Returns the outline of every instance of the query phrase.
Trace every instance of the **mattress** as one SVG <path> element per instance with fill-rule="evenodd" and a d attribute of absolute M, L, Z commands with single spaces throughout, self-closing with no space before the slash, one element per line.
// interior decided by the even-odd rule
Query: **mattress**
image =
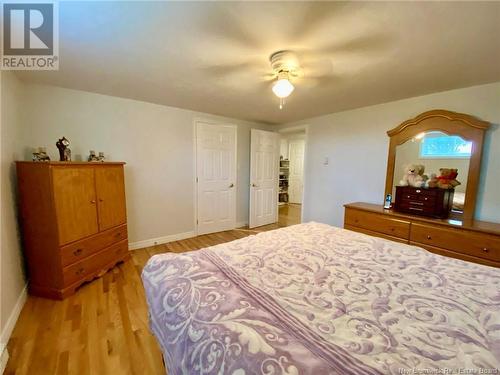
<path fill-rule="evenodd" d="M 150 312 L 150 325 L 162 349 L 168 374 L 289 374 L 386 374 L 431 373 L 497 373 L 500 362 L 500 270 L 433 254 L 422 249 L 318 223 L 307 223 L 259 234 L 201 250 L 179 254 L 168 253 L 153 256 L 145 266 L 142 276 Z"/>

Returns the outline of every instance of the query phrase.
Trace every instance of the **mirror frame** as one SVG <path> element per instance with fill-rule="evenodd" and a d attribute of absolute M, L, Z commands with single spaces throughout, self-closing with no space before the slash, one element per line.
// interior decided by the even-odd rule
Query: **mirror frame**
<path fill-rule="evenodd" d="M 468 141 L 472 141 L 472 151 L 469 164 L 469 171 L 465 195 L 465 199 L 463 213 L 458 214 L 464 220 L 469 220 L 474 218 L 477 194 L 481 168 L 481 162 L 483 145 L 485 132 L 489 127 L 489 123 L 478 119 L 470 115 L 439 109 L 425 112 L 412 119 L 407 120 L 396 127 L 386 132 L 390 138 L 385 190 L 385 194 L 392 194 L 393 186 L 395 163 L 396 147 L 415 137 L 422 132 L 431 131 L 440 131 L 449 135 L 457 135 Z"/>

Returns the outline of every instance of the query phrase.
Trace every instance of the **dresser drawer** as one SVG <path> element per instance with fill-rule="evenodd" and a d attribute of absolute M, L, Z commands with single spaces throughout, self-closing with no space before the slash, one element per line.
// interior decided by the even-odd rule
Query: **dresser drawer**
<path fill-rule="evenodd" d="M 356 232 L 366 234 L 372 236 L 381 238 L 401 243 L 408 243 L 408 239 L 405 239 L 388 235 L 382 233 L 369 230 L 348 225 L 344 225 L 344 229 L 350 230 Z"/>
<path fill-rule="evenodd" d="M 79 261 L 117 242 L 127 239 L 127 225 L 122 225 L 117 227 L 116 227 L 86 238 L 68 245 L 61 248 L 61 255 L 62 265 L 66 266 Z"/>
<path fill-rule="evenodd" d="M 112 263 L 116 260 L 123 258 L 128 253 L 128 242 L 124 240 L 96 253 L 81 261 L 63 268 L 63 282 L 65 287 L 77 282 L 96 272 L 100 271 L 104 267 Z"/>
<path fill-rule="evenodd" d="M 440 226 L 435 226 L 417 223 L 413 223 L 411 228 L 410 241 L 414 242 L 450 250 L 464 254 L 496 261 L 500 261 L 500 238 L 497 236 L 458 229 L 450 229 Z"/>
<path fill-rule="evenodd" d="M 345 225 L 362 228 L 400 238 L 407 239 L 409 238 L 410 223 L 407 221 L 385 217 L 385 215 L 366 212 L 358 210 L 346 208 L 345 215 Z"/>

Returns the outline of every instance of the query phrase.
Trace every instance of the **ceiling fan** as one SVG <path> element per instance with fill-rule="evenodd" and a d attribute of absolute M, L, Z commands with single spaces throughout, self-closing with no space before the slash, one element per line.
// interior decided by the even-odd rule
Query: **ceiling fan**
<path fill-rule="evenodd" d="M 207 17 L 205 27 L 207 34 L 213 36 L 218 48 L 229 57 L 223 62 L 219 61 L 203 67 L 206 71 L 223 79 L 231 78 L 230 82 L 234 82 L 233 75 L 247 83 L 247 87 L 253 87 L 272 91 L 280 100 L 279 109 L 283 108 L 286 99 L 297 89 L 312 88 L 323 90 L 331 87 L 332 83 L 338 83 L 373 63 L 374 54 L 379 54 L 387 47 L 388 35 L 356 29 L 351 34 L 330 32 L 331 25 L 335 26 L 352 16 L 348 4 L 330 3 L 304 3 L 298 8 L 303 12 L 295 14 L 295 22 L 289 23 L 292 29 L 274 28 L 274 38 L 251 26 L 242 15 L 246 13 L 244 9 L 234 9 L 226 7 L 218 7 L 213 11 L 218 17 Z M 274 18 L 266 19 L 265 17 L 276 13 L 271 11 L 275 5 L 271 4 L 268 12 L 261 13 L 268 24 L 281 21 Z M 291 46 L 286 49 L 275 49 L 277 44 Z M 264 51 L 275 50 L 267 59 Z M 287 9 L 294 11 L 293 4 L 286 4 Z M 223 23 L 212 21 L 215 19 L 224 19 Z M 226 51 L 236 51 L 231 54 Z M 250 7 L 244 4 L 239 6 Z"/>
<path fill-rule="evenodd" d="M 282 109 L 285 103 L 285 99 L 293 92 L 295 88 L 291 82 L 291 79 L 297 77 L 301 74 L 301 70 L 297 55 L 291 51 L 277 51 L 270 56 L 269 58 L 273 72 L 271 75 L 273 80 L 276 80 L 272 87 L 273 92 L 280 100 L 280 109 Z"/>

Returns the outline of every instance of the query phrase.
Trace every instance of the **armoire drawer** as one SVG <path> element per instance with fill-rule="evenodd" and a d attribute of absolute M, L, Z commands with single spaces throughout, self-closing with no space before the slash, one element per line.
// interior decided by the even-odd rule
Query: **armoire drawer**
<path fill-rule="evenodd" d="M 362 228 L 400 238 L 405 239 L 409 238 L 410 223 L 407 221 L 391 218 L 384 217 L 383 215 L 375 214 L 347 208 L 345 212 L 345 225 Z"/>
<path fill-rule="evenodd" d="M 118 243 L 98 252 L 83 260 L 63 268 L 63 282 L 65 287 L 77 282 L 92 274 L 116 260 L 120 259 L 126 255 L 128 251 L 128 242 L 124 240 Z"/>
<path fill-rule="evenodd" d="M 127 239 L 127 225 L 122 225 L 117 227 L 113 228 L 84 239 L 65 246 L 61 248 L 61 253 L 62 265 L 66 266 L 84 259 L 89 256 L 117 242 Z"/>
<path fill-rule="evenodd" d="M 500 261 L 500 237 L 477 232 L 457 229 L 458 230 L 418 223 L 412 223 L 410 238 L 411 241 L 432 246 L 451 250 L 457 252 L 495 261 Z"/>

